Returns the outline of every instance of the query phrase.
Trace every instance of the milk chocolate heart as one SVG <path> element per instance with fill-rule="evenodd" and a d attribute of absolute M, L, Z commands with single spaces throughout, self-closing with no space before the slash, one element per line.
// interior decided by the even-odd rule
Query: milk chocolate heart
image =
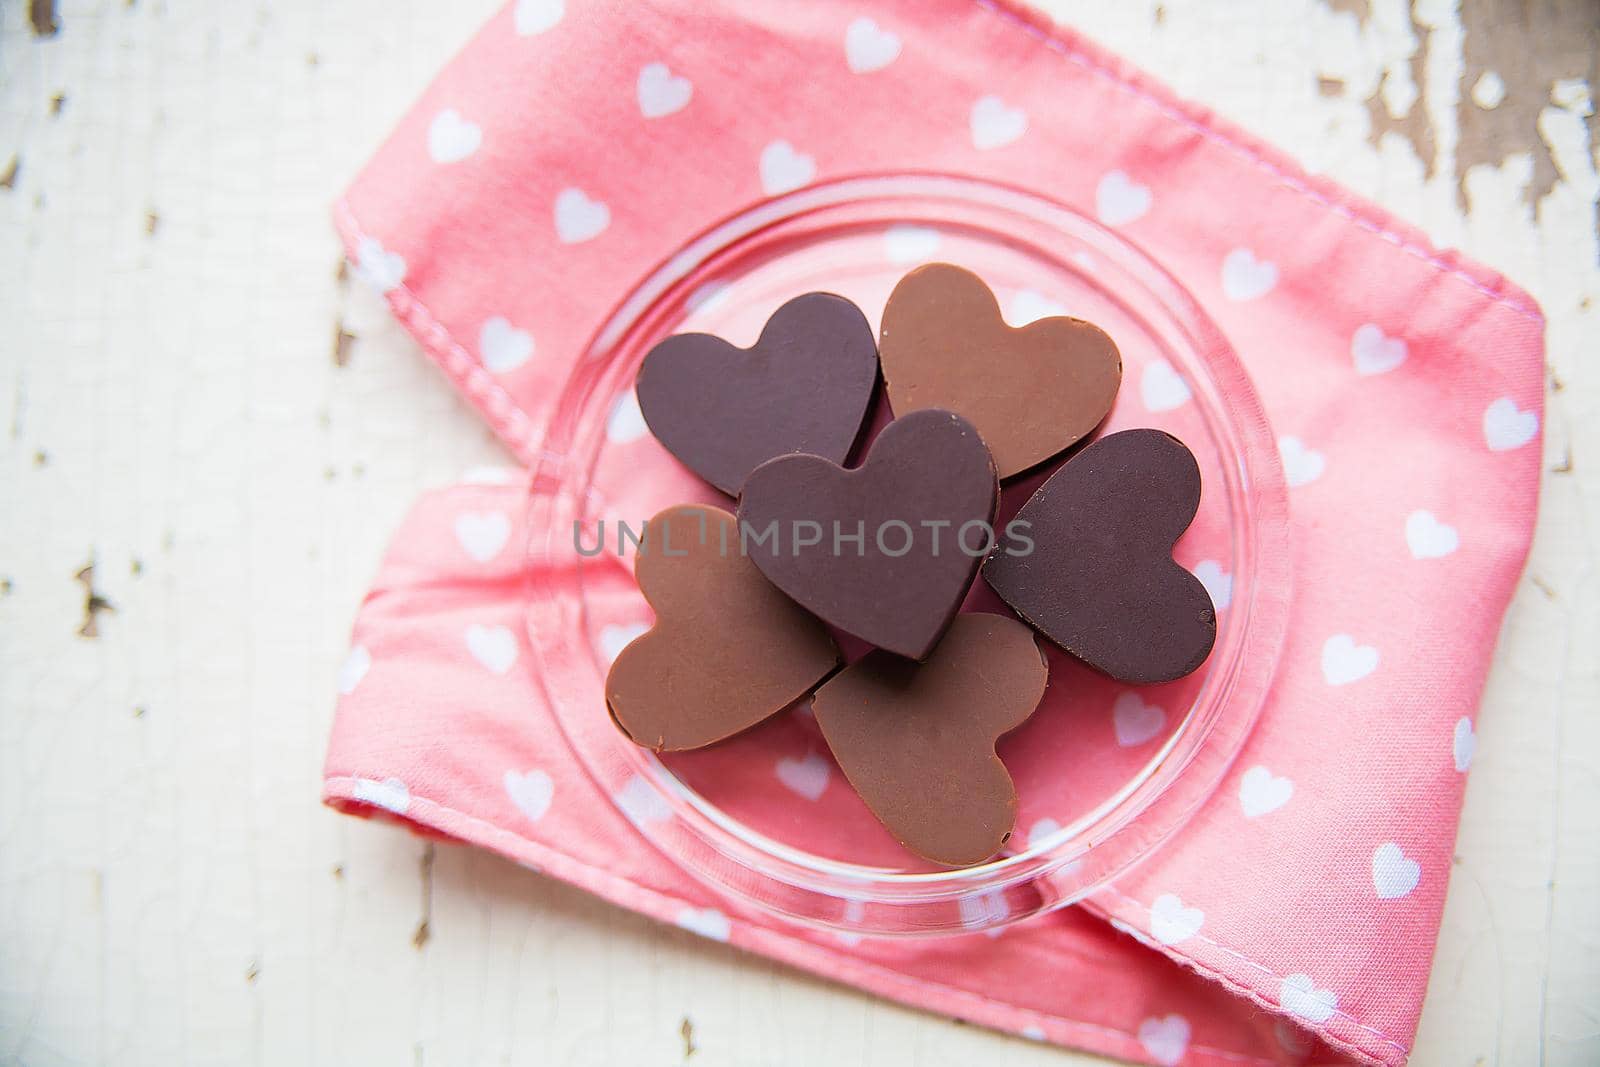
<path fill-rule="evenodd" d="M 947 628 L 993 541 L 999 487 L 990 453 L 970 423 L 948 411 L 924 410 L 893 421 L 878 435 L 861 467 L 848 470 L 821 456 L 797 455 L 775 458 L 754 470 L 745 483 L 738 510 L 745 546 L 755 563 L 776 586 L 828 623 L 880 648 L 918 660 L 926 656 Z"/>
<path fill-rule="evenodd" d="M 960 614 L 925 662 L 917 663 L 876 650 L 846 669 L 818 689 L 811 705 L 818 725 L 845 775 L 880 822 L 907 848 L 928 860 L 952 866 L 972 865 L 992 857 L 1010 837 L 1017 809 L 1017 790 L 994 749 L 998 737 L 1022 724 L 1034 711 L 1047 687 L 1048 667 L 1031 631 L 1013 619 L 993 614 Z"/>
<path fill-rule="evenodd" d="M 1194 672 L 1208 657 L 1217 633 L 1215 610 L 1203 583 L 1172 560 L 1173 545 L 1195 517 L 1201 493 L 1200 473 L 1194 456 L 1180 440 L 1157 429 L 1134 429 L 1101 438 L 1068 461 L 1037 490 L 1006 528 L 1023 536 L 1006 538 L 982 570 L 987 583 L 1021 616 L 1058 645 L 1114 679 L 1134 683 L 1166 682 Z"/>
<path fill-rule="evenodd" d="M 634 742 L 658 751 L 690 750 L 720 741 L 756 724 L 799 699 L 839 664 L 839 652 L 824 627 L 775 588 L 740 551 L 735 517 L 714 507 L 687 505 L 668 508 L 649 521 L 637 551 L 636 576 L 641 590 L 656 612 L 655 626 L 621 650 L 606 679 L 606 701 L 615 722 Z"/>
<path fill-rule="evenodd" d="M 833 294 L 809 293 L 788 301 L 769 318 L 756 344 L 742 350 L 715 336 L 699 333 L 674 335 L 660 342 L 643 358 L 635 389 L 641 412 L 657 439 L 691 470 L 728 495 L 737 496 L 748 473 L 767 459 L 800 451 L 844 463 L 858 437 L 873 397 L 878 373 L 876 348 L 869 323 L 854 303 Z"/>
<path fill-rule="evenodd" d="M 883 314 L 878 350 L 890 402 L 897 416 L 928 407 L 954 411 L 973 423 L 989 447 L 1002 480 L 1039 464 L 1088 436 L 1110 412 L 1121 381 L 1121 356 L 1111 338 L 1091 323 L 1067 317 L 1049 317 L 1014 329 L 1005 323 L 992 291 L 975 274 L 950 264 L 934 263 L 912 270 L 894 288 Z"/>

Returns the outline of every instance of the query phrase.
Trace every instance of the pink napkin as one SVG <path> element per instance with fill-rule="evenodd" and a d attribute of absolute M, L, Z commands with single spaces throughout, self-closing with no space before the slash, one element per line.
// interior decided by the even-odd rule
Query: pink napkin
<path fill-rule="evenodd" d="M 521 0 L 502 11 L 434 83 L 336 209 L 350 258 L 520 458 L 531 461 L 570 367 L 621 295 L 696 232 L 761 198 L 821 180 L 871 172 L 941 171 L 1005 182 L 1095 215 L 1145 249 L 1197 295 L 1242 355 L 1273 421 L 1291 490 L 1296 587 L 1285 657 L 1261 720 L 1224 784 L 1173 843 L 1084 905 L 985 935 L 912 942 L 847 939 L 792 927 L 719 896 L 643 844 L 632 824 L 666 816 L 645 789 L 604 798 L 573 760 L 531 677 L 522 599 L 523 487 L 472 484 L 424 496 L 399 532 L 357 621 L 325 772 L 328 803 L 490 848 L 628 907 L 907 1003 L 1040 1039 L 1150 1063 L 1404 1062 L 1415 1031 L 1436 938 L 1484 673 L 1534 526 L 1540 450 L 1543 318 L 1526 294 L 1190 104 L 1073 35 L 991 0 L 832 0 L 776 5 L 667 0 L 616 6 Z M 1159 708 L 1111 700 L 1077 711 L 1109 745 L 1159 734 Z M 1182 383 L 1147 365 L 1124 384 L 1128 421 L 1186 403 Z M 615 500 L 669 473 L 645 441 L 635 462 L 602 473 Z M 611 429 L 620 444 L 641 433 L 626 407 Z M 1213 571 L 1206 578 L 1223 604 L 1229 575 Z M 850 796 L 836 779 L 812 800 Z"/>

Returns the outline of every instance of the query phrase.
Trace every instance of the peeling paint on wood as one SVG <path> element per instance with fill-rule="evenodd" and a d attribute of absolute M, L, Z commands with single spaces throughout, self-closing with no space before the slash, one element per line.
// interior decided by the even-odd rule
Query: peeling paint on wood
<path fill-rule="evenodd" d="M 56 35 L 60 29 L 57 15 L 56 0 L 29 0 L 29 18 L 32 31 L 36 37 L 50 37 Z"/>
<path fill-rule="evenodd" d="M 82 586 L 84 591 L 83 618 L 76 632 L 79 637 L 93 639 L 100 636 L 98 619 L 101 614 L 115 611 L 114 605 L 99 592 L 94 584 L 95 566 L 92 560 L 75 573 L 74 580 Z"/>
<path fill-rule="evenodd" d="M 683 1046 L 683 1059 L 687 1060 L 694 1056 L 697 1050 L 697 1046 L 695 1042 L 695 1035 L 694 1024 L 688 1016 L 683 1016 L 680 1026 L 679 1031 Z"/>
<path fill-rule="evenodd" d="M 1550 194 L 1560 173 L 1540 127 L 1541 114 L 1552 105 L 1552 91 L 1559 81 L 1579 80 L 1591 88 L 1600 84 L 1600 5 L 1593 0 L 1542 0 L 1514 4 L 1503 0 L 1459 0 L 1464 39 L 1464 63 L 1461 76 L 1462 102 L 1458 107 L 1460 142 L 1457 152 L 1458 190 L 1463 211 L 1468 205 L 1464 175 L 1477 164 L 1499 165 L 1515 153 L 1527 153 L 1533 160 L 1533 174 L 1525 194 L 1530 207 Z M 1504 86 L 1502 102 L 1490 110 L 1475 105 L 1470 95 L 1479 78 L 1492 73 Z M 1600 123 L 1592 105 L 1585 119 L 1591 151 L 1600 143 Z"/>
<path fill-rule="evenodd" d="M 1330 10 L 1340 13 L 1347 13 L 1355 15 L 1359 21 L 1365 23 L 1370 14 L 1370 0 L 1325 0 L 1326 5 Z"/>
<path fill-rule="evenodd" d="M 421 881 L 421 916 L 415 928 L 411 941 L 412 947 L 419 951 L 423 950 L 431 938 L 431 923 L 433 904 L 433 875 L 435 859 L 435 846 L 431 841 L 424 845 L 419 865 Z"/>
<path fill-rule="evenodd" d="M 1393 113 L 1386 89 L 1392 73 L 1386 71 L 1366 103 L 1370 123 L 1368 139 L 1374 148 L 1380 148 L 1384 136 L 1393 134 L 1403 138 L 1422 162 L 1427 176 L 1433 176 L 1437 163 L 1437 147 L 1434 132 L 1427 114 L 1426 93 L 1430 30 L 1419 21 L 1413 5 L 1409 15 L 1411 31 L 1416 42 L 1407 63 L 1410 80 L 1416 92 L 1415 99 L 1399 114 Z"/>
<path fill-rule="evenodd" d="M 343 320 L 335 322 L 334 340 L 332 350 L 332 359 L 335 366 L 342 368 L 349 365 L 351 349 L 357 339 L 356 335 L 345 329 Z"/>

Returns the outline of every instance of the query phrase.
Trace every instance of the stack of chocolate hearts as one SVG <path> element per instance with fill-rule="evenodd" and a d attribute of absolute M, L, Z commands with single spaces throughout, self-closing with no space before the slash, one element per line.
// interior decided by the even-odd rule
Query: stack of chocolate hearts
<path fill-rule="evenodd" d="M 671 507 L 645 524 L 635 574 L 657 622 L 616 657 L 605 694 L 615 724 L 634 742 L 658 751 L 688 750 L 723 741 L 807 697 L 836 762 L 876 817 L 908 849 L 935 863 L 963 867 L 992 858 L 1010 838 L 1018 806 L 1014 784 L 995 751 L 996 740 L 1031 716 L 1044 693 L 1049 671 L 1034 630 L 1098 671 L 1128 683 L 1170 682 L 1199 668 L 1215 642 L 1215 611 L 1204 586 L 1171 558 L 1174 544 L 1195 516 L 1201 492 L 1198 464 L 1182 441 L 1153 428 L 1122 431 L 1081 446 L 1109 414 L 1121 380 L 1121 357 L 1112 339 L 1089 322 L 1059 316 L 1009 328 L 985 282 L 961 267 L 931 263 L 903 277 L 886 305 L 877 342 L 862 311 L 839 295 L 808 293 L 781 306 L 749 350 L 702 333 L 671 336 L 647 353 L 635 383 L 640 408 L 655 437 L 688 468 L 737 502 L 736 513 L 702 505 Z M 1001 482 L 1051 464 L 1056 468 L 1002 530 L 996 528 Z M 960 609 L 979 572 L 1017 617 Z M 894 417 L 850 466 L 882 381 Z M 841 632 L 874 647 L 846 667 L 835 636 Z"/>

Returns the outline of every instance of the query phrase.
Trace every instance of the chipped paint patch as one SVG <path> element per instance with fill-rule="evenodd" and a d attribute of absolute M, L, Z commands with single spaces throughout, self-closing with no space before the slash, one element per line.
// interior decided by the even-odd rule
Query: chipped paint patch
<path fill-rule="evenodd" d="M 36 37 L 51 37 L 57 34 L 60 28 L 57 13 L 56 0 L 30 0 L 29 9 L 29 18 L 32 31 Z"/>
<path fill-rule="evenodd" d="M 1409 52 L 1401 61 L 1389 63 L 1375 90 L 1365 101 L 1370 123 L 1368 139 L 1374 149 L 1381 150 L 1384 138 L 1392 134 L 1405 140 L 1422 163 L 1426 177 L 1433 177 L 1438 164 L 1438 146 L 1434 130 L 1428 116 L 1425 97 L 1426 75 L 1431 42 L 1429 29 L 1420 20 L 1413 6 L 1408 11 L 1410 42 Z"/>
<path fill-rule="evenodd" d="M 92 560 L 75 573 L 74 578 L 84 589 L 84 611 L 83 618 L 76 632 L 78 636 L 91 639 L 99 637 L 98 617 L 103 613 L 116 611 L 114 605 L 97 590 L 94 583 L 95 565 Z"/>
<path fill-rule="evenodd" d="M 1506 3 L 1501 0 L 1460 0 L 1460 17 L 1464 33 L 1461 81 L 1463 100 L 1457 111 L 1461 137 L 1456 152 L 1457 193 L 1463 211 L 1468 203 L 1465 175 L 1476 165 L 1501 166 L 1516 154 L 1526 154 L 1532 161 L 1532 175 L 1523 197 L 1531 207 L 1550 193 L 1561 176 L 1553 150 L 1541 130 L 1541 114 L 1553 104 L 1562 108 L 1558 95 L 1571 99 L 1577 86 L 1584 96 L 1600 74 L 1600 24 L 1592 2 L 1565 0 L 1523 4 Z M 1474 90 L 1490 74 L 1500 85 L 1499 101 L 1490 107 L 1480 103 Z M 1591 151 L 1600 131 L 1591 107 L 1581 116 Z"/>
<path fill-rule="evenodd" d="M 1506 88 L 1503 80 L 1493 71 L 1484 71 L 1474 84 L 1471 91 L 1471 97 L 1477 106 L 1486 110 L 1492 110 L 1505 100 Z"/>

